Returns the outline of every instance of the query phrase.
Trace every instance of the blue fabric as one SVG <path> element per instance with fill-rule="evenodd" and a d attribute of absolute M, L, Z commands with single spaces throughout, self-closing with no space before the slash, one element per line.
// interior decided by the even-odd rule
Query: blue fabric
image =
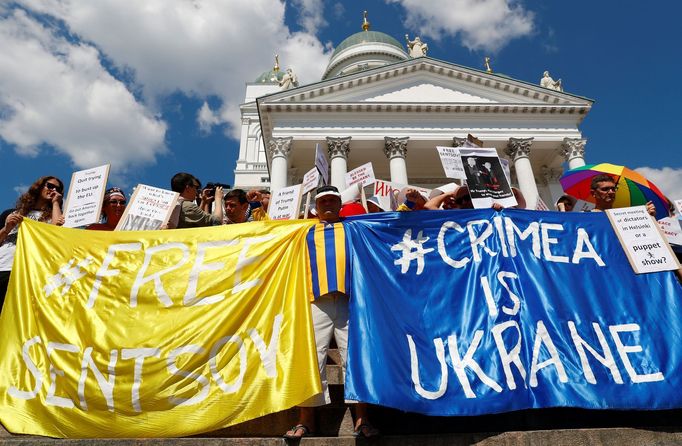
<path fill-rule="evenodd" d="M 672 272 L 635 275 L 604 213 L 567 213 L 512 210 L 457 210 L 390 213 L 349 218 L 345 223 L 351 267 L 349 346 L 346 381 L 346 398 L 432 415 L 474 415 L 544 407 L 573 407 L 607 409 L 665 409 L 682 407 L 682 289 Z M 476 337 L 481 339 L 467 366 L 455 373 Z M 526 239 L 522 241 L 513 227 L 521 231 L 531 228 Z M 418 274 L 418 245 L 422 250 L 422 272 Z M 601 363 L 590 350 L 607 359 Z M 472 249 L 472 239 L 484 239 Z M 486 279 L 492 298 L 486 299 Z M 508 354 L 518 347 L 518 358 Z M 442 365 L 436 350 L 442 349 Z M 415 242 L 421 232 L 421 244 Z"/>

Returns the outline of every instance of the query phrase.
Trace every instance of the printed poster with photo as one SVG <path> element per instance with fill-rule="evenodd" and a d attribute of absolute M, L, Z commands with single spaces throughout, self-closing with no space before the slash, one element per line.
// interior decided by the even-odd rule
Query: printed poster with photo
<path fill-rule="evenodd" d="M 179 193 L 142 184 L 138 184 L 131 198 L 129 203 L 115 230 L 157 230 L 162 228 L 168 221 L 178 199 Z"/>
<path fill-rule="evenodd" d="M 495 149 L 477 148 L 459 148 L 470 194 L 474 208 L 489 208 L 494 203 L 498 203 L 505 207 L 517 206 L 517 202 L 514 196 L 500 159 Z"/>

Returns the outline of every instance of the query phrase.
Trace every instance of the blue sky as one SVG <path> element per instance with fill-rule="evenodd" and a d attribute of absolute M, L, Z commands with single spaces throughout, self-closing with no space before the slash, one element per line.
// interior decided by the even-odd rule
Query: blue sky
<path fill-rule="evenodd" d="M 232 182 L 238 147 L 239 104 L 243 101 L 245 84 L 272 66 L 273 53 L 279 53 L 282 67 L 293 67 L 301 83 L 318 82 L 334 47 L 346 37 L 360 30 L 363 9 L 367 9 L 372 27 L 403 41 L 404 34 L 419 35 L 429 44 L 429 56 L 480 69 L 485 56 L 491 56 L 494 71 L 537 84 L 544 70 L 563 80 L 565 90 L 597 101 L 580 128 L 587 139 L 587 162 L 611 162 L 641 169 L 672 198 L 682 198 L 682 149 L 678 135 L 682 94 L 674 75 L 680 71 L 682 31 L 677 22 L 682 6 L 667 1 L 665 9 L 643 2 L 464 0 L 425 0 L 347 1 L 296 0 L 285 3 L 275 0 L 143 0 L 62 1 L 32 0 L 9 2 L 0 0 L 0 174 L 0 209 L 11 207 L 19 194 L 39 175 L 55 175 L 68 183 L 72 171 L 112 162 L 111 184 L 130 190 L 137 182 L 168 188 L 171 175 L 186 170 L 206 181 Z"/>

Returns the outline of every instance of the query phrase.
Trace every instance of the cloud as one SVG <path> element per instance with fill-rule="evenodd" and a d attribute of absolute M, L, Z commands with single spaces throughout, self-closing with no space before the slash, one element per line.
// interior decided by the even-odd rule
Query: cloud
<path fill-rule="evenodd" d="M 23 0 L 24 5 L 40 13 L 56 17 L 74 34 L 96 46 L 119 71 L 131 73 L 135 89 L 139 88 L 147 104 L 152 108 L 158 99 L 176 92 L 203 99 L 214 96 L 222 100 L 222 106 L 216 112 L 222 121 L 229 123 L 229 135 L 238 138 L 240 116 L 238 107 L 244 98 L 245 83 L 272 67 L 274 54 L 279 54 L 282 68 L 292 67 L 302 83 L 319 81 L 326 65 L 329 50 L 323 46 L 311 31 L 322 25 L 320 21 L 322 6 L 321 1 L 299 0 L 302 6 L 312 5 L 311 12 L 303 15 L 301 19 L 306 25 L 306 30 L 298 33 L 291 32 L 284 22 L 285 3 L 280 0 L 253 0 L 245 1 L 223 0 L 100 0 L 96 2 L 69 0 Z M 217 123 L 204 121 L 199 116 L 197 121 L 207 125 Z"/>
<path fill-rule="evenodd" d="M 210 107 L 205 101 L 199 111 L 197 118 L 197 122 L 202 132 L 206 133 L 210 132 L 211 128 L 215 125 L 221 124 L 222 120 Z"/>
<path fill-rule="evenodd" d="M 671 200 L 682 199 L 682 168 L 665 167 L 661 168 L 641 167 L 634 169 L 651 181 Z"/>
<path fill-rule="evenodd" d="M 57 151 L 69 156 L 77 167 L 84 168 L 111 162 L 112 166 L 121 171 L 131 166 L 153 162 L 156 156 L 166 150 L 164 142 L 166 125 L 136 100 L 124 84 L 112 76 L 102 65 L 98 49 L 88 43 L 71 41 L 19 8 L 15 8 L 0 19 L 0 138 L 14 146 L 16 152 L 28 156 L 37 156 L 45 144 L 53 146 Z"/>
<path fill-rule="evenodd" d="M 422 38 L 427 37 L 439 40 L 447 36 L 459 36 L 464 46 L 472 50 L 483 50 L 495 52 L 502 48 L 512 39 L 529 35 L 534 29 L 534 14 L 526 9 L 516 0 L 386 0 L 387 3 L 397 3 L 403 6 L 407 14 L 405 26 L 418 33 Z"/>
<path fill-rule="evenodd" d="M 292 0 L 291 4 L 299 10 L 299 14 L 298 23 L 309 33 L 314 35 L 317 34 L 318 30 L 328 25 L 323 16 L 324 4 L 322 0 Z"/>

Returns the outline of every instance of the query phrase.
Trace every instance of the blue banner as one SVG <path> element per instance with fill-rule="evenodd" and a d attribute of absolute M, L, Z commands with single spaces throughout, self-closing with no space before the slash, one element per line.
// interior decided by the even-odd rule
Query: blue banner
<path fill-rule="evenodd" d="M 682 288 L 672 272 L 635 275 L 604 213 L 567 213 L 509 210 L 397 212 L 349 219 L 346 225 L 352 274 L 350 287 L 351 307 L 345 398 L 431 415 L 475 415 L 543 407 L 576 407 L 596 409 L 665 409 L 682 407 Z"/>

